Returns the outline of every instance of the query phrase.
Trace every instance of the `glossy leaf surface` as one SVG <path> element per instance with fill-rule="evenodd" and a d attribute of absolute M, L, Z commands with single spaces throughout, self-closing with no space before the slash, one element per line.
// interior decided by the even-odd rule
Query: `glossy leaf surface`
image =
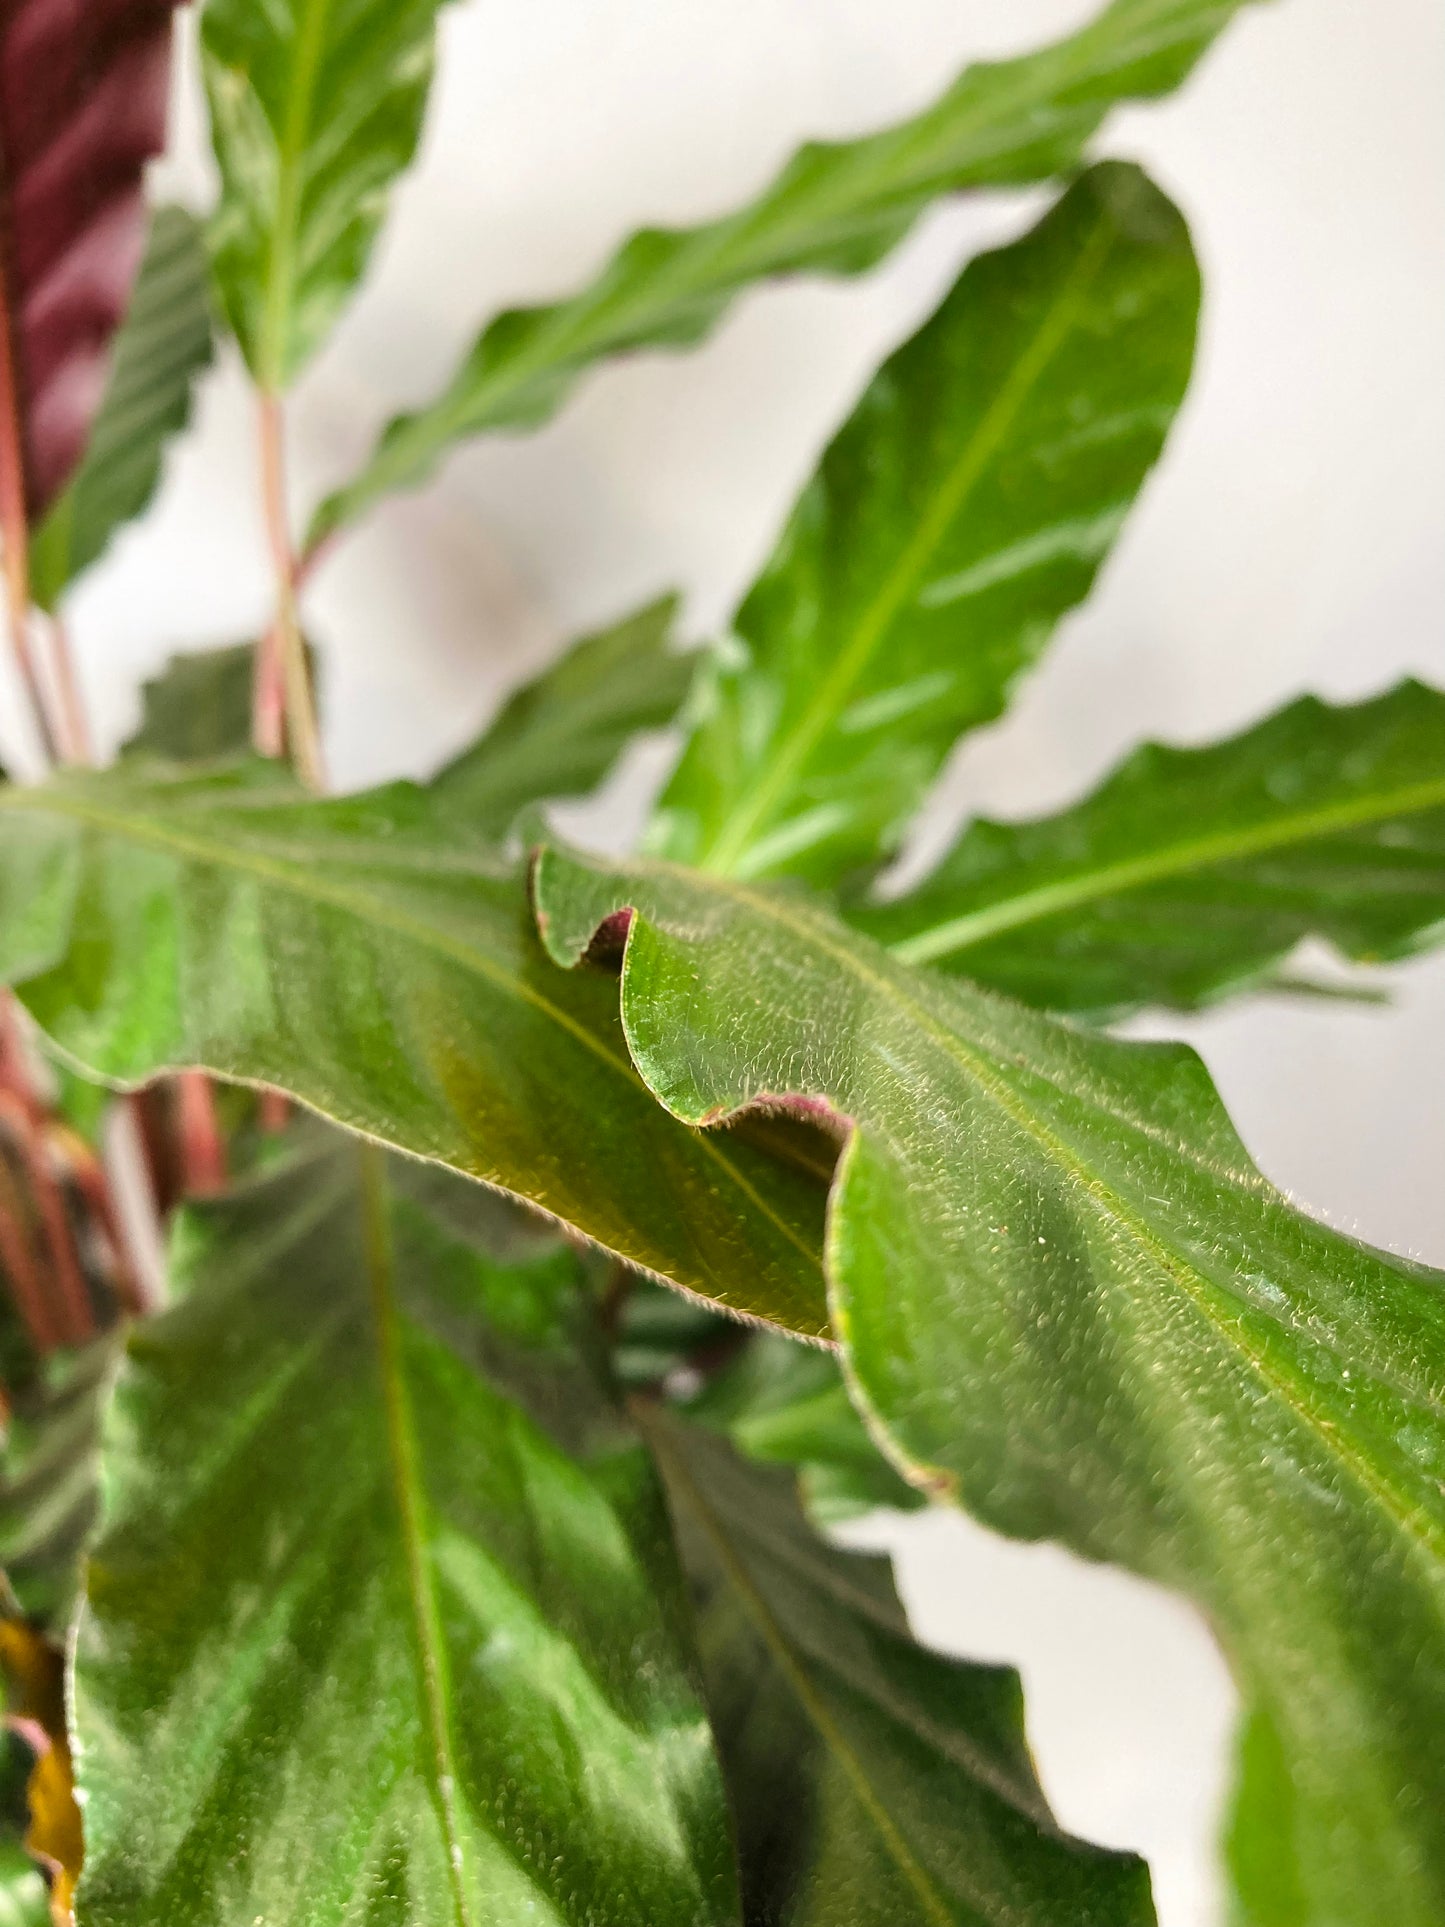
<path fill-rule="evenodd" d="M 652 865 L 619 871 L 545 852 L 533 884 L 550 950 L 565 962 L 633 905 L 620 988 L 633 1058 L 673 1114 L 701 1124 L 758 1102 L 830 1107 L 853 1124 L 830 1202 L 827 1260 L 833 1315 L 856 1394 L 913 1476 L 958 1497 L 993 1527 L 1023 1537 L 1048 1536 L 1136 1568 L 1196 1597 L 1225 1645 L 1246 1699 L 1275 1735 L 1291 1793 L 1277 1814 L 1278 1853 L 1297 1869 L 1313 1918 L 1364 1927 L 1383 1919 L 1425 1927 L 1445 1909 L 1445 1464 L 1445 1283 L 1437 1273 L 1362 1246 L 1301 1215 L 1252 1166 L 1197 1058 L 1183 1046 L 1118 1043 L 900 963 L 799 898 Z"/>
<path fill-rule="evenodd" d="M 747 286 L 783 275 L 860 273 L 883 259 L 935 197 L 964 190 L 1039 180 L 1073 169 L 1107 111 L 1121 100 L 1156 97 L 1177 86 L 1240 7 L 1242 0 L 1116 0 L 1090 26 L 1031 56 L 969 67 L 947 93 L 921 115 L 856 142 L 805 146 L 761 197 L 729 217 L 693 230 L 645 230 L 628 241 L 588 289 L 552 306 L 510 311 L 490 322 L 446 391 L 427 409 L 392 421 L 364 472 L 324 504 L 311 533 L 315 541 L 353 519 L 390 490 L 418 485 L 460 438 L 488 430 L 530 428 L 554 415 L 582 373 L 601 360 L 641 349 L 689 346 L 703 338 Z"/>
<path fill-rule="evenodd" d="M 1113 163 L 1090 170 L 1022 241 L 973 261 L 937 314 L 883 366 L 801 497 L 775 554 L 736 617 L 737 659 L 719 669 L 709 706 L 662 801 L 654 841 L 671 856 L 730 874 L 797 873 L 825 882 L 889 853 L 960 732 L 1000 714 L 1012 682 L 1040 653 L 1056 620 L 1083 598 L 1161 444 L 1189 377 L 1199 293 L 1198 271 L 1181 217 L 1136 168 Z"/>
<path fill-rule="evenodd" d="M 1305 936 L 1325 937 L 1347 958 L 1371 962 L 1402 956 L 1445 933 L 1445 695 L 1408 682 L 1371 701 L 1338 709 L 1304 698 L 1232 741 L 1195 749 L 1143 746 L 1088 799 L 1052 818 L 1020 825 L 976 821 L 922 887 L 896 903 L 857 911 L 853 919 L 907 960 L 953 970 L 1047 1008 L 1118 1012 L 1150 1002 L 1189 1006 L 1258 981 Z"/>
<path fill-rule="evenodd" d="M 375 1148 L 334 1138 L 300 1162 L 195 1215 L 181 1305 L 133 1335 L 106 1435 L 104 1534 L 92 1557 L 76 1662 L 75 1716 L 88 1848 L 78 1907 L 82 1927 L 384 1921 L 399 1927 L 632 1927 L 641 1919 L 710 1927 L 737 1920 L 726 1808 L 706 1721 L 689 1673 L 679 1581 L 661 1497 L 646 1455 L 601 1395 L 584 1363 L 575 1260 L 563 1249 L 519 1268 L 498 1265 L 463 1229 L 465 1197 L 441 1220 Z"/>
<path fill-rule="evenodd" d="M 69 584 L 101 556 L 117 531 L 147 508 L 159 483 L 166 444 L 189 421 L 194 383 L 212 356 L 212 320 L 205 249 L 198 221 L 182 208 L 167 205 L 153 212 L 147 247 L 130 305 L 114 341 L 109 376 L 83 461 L 37 531 L 31 549 L 32 588 L 37 603 L 52 610 Z"/>
<path fill-rule="evenodd" d="M 210 239 L 221 303 L 256 382 L 273 393 L 286 388 L 322 341 L 366 270 L 392 184 L 416 153 L 432 70 L 434 26 L 439 0 L 281 0 L 259 7 L 251 0 L 209 0 L 203 15 L 203 63 L 223 192 Z"/>
<path fill-rule="evenodd" d="M 1154 1922 L 1147 1873 L 1139 1860 L 1084 1846 L 1060 1833 L 1037 1783 L 1024 1736 L 1020 1680 L 1010 1669 L 959 1664 L 927 1652 L 909 1634 L 885 1559 L 834 1550 L 808 1527 L 786 1473 L 747 1465 L 718 1439 L 659 1416 L 645 1426 L 663 1474 L 695 1600 L 709 1701 L 737 1818 L 747 1922 L 762 1927 L 1123 1927 Z"/>
<path fill-rule="evenodd" d="M 28 516 L 34 523 L 57 497 L 80 461 L 106 382 L 110 341 L 126 308 L 143 253 L 148 223 L 142 192 L 143 166 L 164 145 L 174 0 L 30 0 L 0 12 L 0 304 L 7 352 L 0 359 L 0 403 L 19 439 Z"/>
<path fill-rule="evenodd" d="M 677 599 L 668 596 L 597 636 L 584 639 L 506 703 L 481 740 L 445 768 L 430 785 L 435 795 L 476 833 L 500 839 L 526 807 L 545 799 L 584 795 L 597 787 L 629 741 L 640 732 L 664 728 L 675 720 L 693 682 L 699 658 L 669 649 Z"/>
<path fill-rule="evenodd" d="M 536 945 L 521 879 L 486 846 L 461 839 L 455 818 L 410 784 L 331 802 L 297 801 L 284 771 L 255 763 L 193 777 L 168 766 L 63 776 L 41 788 L 0 790 L 0 967 L 53 1039 L 94 1074 L 121 1083 L 146 1081 L 162 1068 L 192 1065 L 282 1089 L 340 1122 L 523 1195 L 634 1262 L 734 1307 L 818 1331 L 826 1326 L 819 1259 L 823 1189 L 812 1173 L 743 1143 L 698 1136 L 663 1116 L 627 1060 L 612 985 L 560 976 Z"/>

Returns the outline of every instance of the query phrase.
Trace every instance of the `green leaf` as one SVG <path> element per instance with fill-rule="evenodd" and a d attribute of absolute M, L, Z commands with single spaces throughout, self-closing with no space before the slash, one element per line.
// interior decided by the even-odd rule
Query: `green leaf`
<path fill-rule="evenodd" d="M 999 715 L 1015 677 L 1039 655 L 1057 619 L 1082 600 L 1160 446 L 1189 378 L 1199 293 L 1198 269 L 1180 215 L 1135 167 L 1109 163 L 1089 171 L 1022 241 L 972 262 L 936 316 L 883 367 L 801 497 L 774 557 L 738 612 L 736 660 L 720 668 L 711 705 L 663 799 L 653 839 L 669 856 L 744 876 L 788 870 L 824 882 L 889 853 L 960 732 Z"/>
<path fill-rule="evenodd" d="M 1273 1722 L 1261 1708 L 1247 1711 L 1241 1726 L 1238 1782 L 1225 1840 L 1226 1859 L 1234 1887 L 1231 1927 L 1310 1927 L 1314 1919 L 1303 1870 L 1297 1861 L 1297 1833 L 1293 1823 L 1290 1763 Z"/>
<path fill-rule="evenodd" d="M 15 1390 L 0 1468 L 0 1563 L 13 1605 L 33 1623 L 63 1636 L 74 1603 L 80 1563 L 94 1523 L 100 1421 L 115 1363 L 116 1347 L 110 1338 L 100 1338 L 79 1352 L 53 1354 L 41 1362 L 34 1381 Z"/>
<path fill-rule="evenodd" d="M 222 192 L 210 239 L 219 298 L 256 382 L 274 394 L 287 388 L 325 337 L 365 272 L 393 182 L 415 155 L 432 72 L 436 0 L 282 0 L 260 7 L 251 0 L 208 0 L 202 19 L 203 65 Z"/>
<path fill-rule="evenodd" d="M 446 767 L 433 781 L 432 791 L 478 834 L 501 839 L 526 807 L 546 799 L 583 795 L 596 788 L 630 740 L 639 732 L 664 728 L 675 721 L 693 681 L 698 659 L 669 649 L 677 599 L 669 595 L 602 633 L 584 640 L 507 702 L 481 740 Z"/>
<path fill-rule="evenodd" d="M 0 1840 L 0 1927 L 53 1927 L 47 1889 L 43 1877 L 18 1840 L 6 1838 Z"/>
<path fill-rule="evenodd" d="M 172 762 L 192 764 L 233 760 L 251 753 L 255 645 L 250 641 L 203 650 L 178 653 L 169 658 L 161 674 L 141 684 L 142 713 L 140 727 L 123 745 L 123 754 L 148 756 Z M 314 647 L 304 642 L 313 687 L 321 682 L 320 667 Z"/>
<path fill-rule="evenodd" d="M 1193 750 L 1144 745 L 1088 799 L 1054 817 L 1023 824 L 973 823 L 932 877 L 900 902 L 853 911 L 853 919 L 907 961 L 936 964 L 1048 1008 L 1117 1013 L 1150 1002 L 1189 1006 L 1265 980 L 1304 936 L 1323 936 L 1350 959 L 1368 963 L 1398 957 L 1445 936 L 1445 695 L 1409 681 L 1370 701 L 1341 709 L 1303 698 L 1234 740 Z"/>
<path fill-rule="evenodd" d="M 297 800 L 286 772 L 262 762 L 198 774 L 139 765 L 98 774 L 72 771 L 40 787 L 0 789 L 0 980 L 16 982 L 43 1029 L 82 1067 L 112 1083 L 142 1083 L 167 1067 L 199 1065 L 220 1076 L 278 1087 L 339 1122 L 522 1195 L 642 1267 L 738 1309 L 818 1332 L 827 1327 L 819 1262 L 823 1185 L 814 1171 L 743 1142 L 701 1137 L 663 1117 L 628 1062 L 611 985 L 560 977 L 538 948 L 520 877 L 487 847 L 466 840 L 434 798 L 408 784 L 336 801 Z"/>
<path fill-rule="evenodd" d="M 696 1422 L 723 1433 L 751 1459 L 793 1467 L 810 1517 L 831 1525 L 884 1506 L 909 1511 L 925 1503 L 922 1495 L 902 1478 L 872 1439 L 850 1399 L 834 1352 L 764 1329 L 747 1329 L 698 1301 L 636 1275 L 627 1281 L 613 1332 L 612 1368 L 621 1384 L 664 1398 Z"/>
<path fill-rule="evenodd" d="M 197 1212 L 180 1307 L 134 1333 L 105 1438 L 104 1534 L 92 1556 L 75 1666 L 75 1730 L 87 1839 L 78 1915 L 85 1927 L 382 1922 L 408 1927 L 634 1926 L 640 1919 L 702 1927 L 738 1919 L 726 1809 L 709 1731 L 689 1673 L 683 1602 L 662 1499 L 645 1452 L 601 1395 L 588 1367 L 575 1260 L 564 1248 L 509 1270 L 410 1195 L 410 1172 L 369 1145 L 329 1138 L 295 1165 Z"/>
<path fill-rule="evenodd" d="M 641 349 L 687 347 L 706 337 L 741 291 L 758 281 L 798 274 L 856 275 L 875 265 L 906 235 L 925 208 L 941 194 L 1040 180 L 1073 170 L 1106 113 L 1121 100 L 1159 97 L 1177 87 L 1244 0 L 1115 0 L 1092 25 L 1020 60 L 971 65 L 939 101 L 911 120 L 852 143 L 805 145 L 759 199 L 721 220 L 693 230 L 645 230 L 629 239 L 589 289 L 554 306 L 508 311 L 489 323 L 445 392 L 427 408 L 392 421 L 363 473 L 322 505 L 309 539 L 318 542 L 394 489 L 418 485 L 458 439 L 485 431 L 538 426 L 557 411 L 581 375 L 601 360 Z"/>
<path fill-rule="evenodd" d="M 158 487 L 167 442 L 189 423 L 195 381 L 211 360 L 213 339 L 206 253 L 198 221 L 181 207 L 165 206 L 154 210 L 145 254 L 127 313 L 115 340 L 108 382 L 81 465 L 36 531 L 31 550 L 31 590 L 40 607 L 53 611 L 66 588 L 102 555 L 119 529 L 146 510 Z"/>
<path fill-rule="evenodd" d="M 906 1482 L 875 1445 L 848 1394 L 837 1360 L 830 1352 L 761 1330 L 748 1336 L 735 1359 L 686 1406 L 688 1419 L 724 1432 L 750 1459 L 796 1468 L 801 1495 L 811 1517 L 825 1524 L 837 1523 L 882 1506 L 911 1511 L 925 1503 L 922 1493 Z"/>
<path fill-rule="evenodd" d="M 1363 1246 L 1301 1215 L 1253 1167 L 1196 1056 L 1182 1046 L 1124 1043 L 1027 1010 L 972 986 L 908 968 L 801 898 L 651 864 L 617 870 L 544 852 L 533 885 L 549 950 L 571 962 L 596 928 L 633 907 L 621 978 L 622 1017 L 635 1062 L 673 1115 L 702 1125 L 759 1102 L 828 1107 L 851 1124 L 829 1205 L 827 1259 L 832 1312 L 856 1396 L 905 1469 L 1005 1533 L 1061 1539 L 1091 1557 L 1117 1560 L 1195 1597 L 1218 1632 L 1248 1703 L 1273 1724 L 1292 1787 L 1279 1849 L 1300 1867 L 1313 1918 L 1340 1927 L 1430 1927 L 1445 1912 L 1445 1448 L 1445 1287 L 1439 1273 Z"/>
<path fill-rule="evenodd" d="M 171 656 L 160 675 L 143 683 L 141 725 L 124 746 L 125 752 L 190 763 L 229 759 L 246 753 L 250 748 L 254 646 L 249 642 Z"/>
<path fill-rule="evenodd" d="M 8 1724 L 0 1733 L 0 1927 L 53 1927 L 46 1881 L 23 1845 L 28 1823 L 27 1788 L 35 1757 L 27 1743 Z"/>
<path fill-rule="evenodd" d="M 664 1381 L 698 1370 L 693 1361 L 700 1352 L 705 1358 L 716 1349 L 726 1358 L 747 1334 L 737 1321 L 721 1316 L 704 1301 L 682 1295 L 638 1274 L 612 1280 L 614 1305 L 611 1357 L 612 1369 L 619 1383 L 627 1388 L 669 1392 Z"/>
<path fill-rule="evenodd" d="M 745 1464 L 718 1439 L 657 1415 L 644 1426 L 666 1480 L 679 1540 L 695 1595 L 708 1695 L 738 1825 L 746 1921 L 760 1927 L 927 1927 L 1121 1927 L 1154 1922 L 1147 1872 L 1138 1859 L 1086 1846 L 1060 1833 L 1037 1783 L 1023 1730 L 1021 1687 L 1013 1670 L 958 1663 L 932 1654 L 912 1641 L 885 1560 L 837 1551 L 809 1530 L 786 1474 Z"/>
<path fill-rule="evenodd" d="M 77 1073 L 63 1057 L 39 1040 L 48 1075 L 54 1086 L 50 1104 L 55 1116 L 95 1152 L 100 1150 L 106 1117 L 112 1102 L 112 1094 L 91 1080 Z"/>

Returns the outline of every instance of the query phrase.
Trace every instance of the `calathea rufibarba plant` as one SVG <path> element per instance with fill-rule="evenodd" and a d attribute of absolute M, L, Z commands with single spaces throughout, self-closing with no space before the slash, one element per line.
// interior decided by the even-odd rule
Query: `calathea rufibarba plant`
<path fill-rule="evenodd" d="M 1110 1033 L 1132 1010 L 1192 1007 L 1276 983 L 1303 937 L 1378 963 L 1445 930 L 1445 695 L 1408 683 L 1349 708 L 1304 698 L 1224 743 L 1138 750 L 1089 797 L 1040 822 L 973 822 L 920 886 L 899 897 L 879 882 L 958 738 L 995 718 L 1090 585 L 1162 447 L 1189 380 L 1201 284 L 1184 217 L 1139 169 L 1097 154 L 1108 110 L 1168 93 L 1228 25 L 1239 0 L 1125 0 L 1031 56 L 968 69 L 917 118 L 845 145 L 805 147 L 756 200 L 704 228 L 637 233 L 580 293 L 493 318 L 436 401 L 390 423 L 361 472 L 293 526 L 283 490 L 286 393 L 357 290 L 426 111 L 435 0 L 208 0 L 198 26 L 220 191 L 209 218 L 144 202 L 142 166 L 162 144 L 172 12 L 164 0 L 29 4 L 0 26 L 0 508 L 13 664 L 47 773 L 0 788 L 0 1328 L 7 1442 L 0 1506 L 6 1723 L 0 1919 L 107 1927 L 640 1927 L 1142 1927 L 1154 1917 L 1145 1865 L 1062 1832 L 1034 1777 L 1016 1675 L 916 1644 L 883 1561 L 838 1549 L 827 1523 L 878 1504 L 964 1506 L 993 1528 L 1120 1563 L 1190 1597 L 1216 1630 L 1246 1708 L 1226 1844 L 1235 1919 L 1252 1927 L 1438 1927 L 1445 1914 L 1445 1297 L 1440 1276 L 1326 1229 L 1262 1179 L 1191 1052 Z M 546 422 L 591 367 L 638 349 L 685 350 L 758 282 L 871 267 L 938 197 L 1033 183 L 1053 198 L 1022 239 L 972 260 L 842 423 L 719 645 L 684 652 L 665 600 L 572 647 L 431 782 L 330 795 L 312 671 L 345 636 L 304 639 L 306 576 L 388 492 L 419 484 L 461 439 Z M 275 581 L 275 620 L 257 644 L 180 658 L 145 691 L 142 727 L 110 768 L 96 768 L 63 628 L 68 590 L 151 496 L 201 370 L 227 335 L 253 377 Z M 543 805 L 592 791 L 635 733 L 665 726 L 681 745 L 635 858 L 601 861 L 552 835 Z M 146 1202 L 166 1218 L 160 1280 L 126 1229 Z"/>

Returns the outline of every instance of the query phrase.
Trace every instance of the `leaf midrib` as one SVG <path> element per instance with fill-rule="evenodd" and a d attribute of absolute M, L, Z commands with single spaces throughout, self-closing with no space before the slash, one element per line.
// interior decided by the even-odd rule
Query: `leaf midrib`
<path fill-rule="evenodd" d="M 305 0 L 305 13 L 290 66 L 291 82 L 285 126 L 279 150 L 276 217 L 270 238 L 265 308 L 258 352 L 257 380 L 262 388 L 275 394 L 284 385 L 286 328 L 296 279 L 297 232 L 300 218 L 302 160 L 309 130 L 318 71 L 330 8 L 330 0 Z"/>
<path fill-rule="evenodd" d="M 697 1518 L 732 1584 L 775 1662 L 822 1739 L 836 1759 L 897 1867 L 918 1897 L 934 1927 L 955 1927 L 955 1918 L 926 1869 L 919 1862 L 868 1775 L 866 1767 L 843 1733 L 793 1650 L 786 1633 L 733 1547 L 710 1503 L 681 1458 L 639 1412 L 639 1424 L 653 1451 L 667 1462 L 674 1481 L 690 1501 Z"/>
<path fill-rule="evenodd" d="M 1113 227 L 1101 212 L 1067 279 L 1018 360 L 940 484 L 932 506 L 856 622 L 852 636 L 790 729 L 781 736 L 763 773 L 723 821 L 700 858 L 699 867 L 724 876 L 735 869 L 756 830 L 764 822 L 847 699 L 855 683 L 887 635 L 909 593 L 968 498 L 1069 331 L 1113 240 Z"/>
<path fill-rule="evenodd" d="M 1382 1480 L 1356 1450 L 1345 1444 L 1335 1423 L 1315 1406 L 1297 1375 L 1282 1373 L 1245 1344 L 1219 1311 L 1227 1296 L 1165 1246 L 1107 1180 L 1087 1167 L 1075 1151 L 1017 1098 L 989 1062 L 888 977 L 870 968 L 861 956 L 819 928 L 792 915 L 782 901 L 760 893 L 729 877 L 708 880 L 718 889 L 825 954 L 929 1036 L 975 1085 L 1073 1179 L 1100 1212 L 1128 1234 L 1195 1310 L 1205 1328 L 1225 1342 L 1231 1352 L 1323 1447 L 1327 1459 L 1341 1462 L 1359 1486 L 1418 1551 L 1432 1558 L 1432 1577 L 1438 1584 L 1445 1551 L 1445 1530 L 1388 1480 Z M 687 878 L 682 867 L 658 861 L 647 867 Z M 1129 1291 L 1126 1268 L 1119 1267 L 1124 1290 Z M 952 1485 L 953 1474 L 938 1468 Z"/>
<path fill-rule="evenodd" d="M 501 991 L 530 1006 L 576 1040 L 632 1087 L 642 1082 L 629 1058 L 616 1052 L 534 988 L 493 962 L 485 953 L 396 909 L 323 881 L 315 869 L 298 872 L 282 860 L 184 835 L 147 817 L 128 817 L 60 792 L 0 787 L 0 808 L 67 816 L 105 834 L 127 838 L 215 868 L 251 874 L 292 895 L 343 910 L 365 925 L 388 930 L 476 972 Z M 821 1257 L 771 1205 L 708 1134 L 701 1133 L 696 1142 L 746 1200 L 813 1269 L 821 1271 Z"/>
<path fill-rule="evenodd" d="M 451 1732 L 448 1661 L 426 1547 L 414 1422 L 402 1368 L 395 1296 L 395 1271 L 386 1198 L 383 1156 L 376 1146 L 362 1141 L 357 1144 L 365 1252 L 384 1409 L 387 1444 L 427 1726 L 427 1764 L 433 1799 L 442 1830 L 448 1879 L 457 1927 L 478 1927 L 470 1908 L 465 1880 L 466 1853 L 456 1807 L 457 1770 Z"/>
<path fill-rule="evenodd" d="M 1304 811 L 1247 829 L 1224 831 L 1171 844 L 1143 856 L 1123 860 L 1001 900 L 889 945 L 893 954 L 908 965 L 928 964 L 998 935 L 1097 900 L 1186 873 L 1372 824 L 1445 806 L 1444 775 L 1381 794 Z"/>

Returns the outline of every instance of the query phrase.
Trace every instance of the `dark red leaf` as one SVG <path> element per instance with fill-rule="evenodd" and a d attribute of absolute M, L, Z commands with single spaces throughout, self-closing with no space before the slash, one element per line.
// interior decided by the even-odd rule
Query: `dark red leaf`
<path fill-rule="evenodd" d="M 142 168 L 165 142 L 173 0 L 0 0 L 0 301 L 9 338 L 28 515 L 33 522 L 59 493 L 79 462 L 104 385 L 108 347 L 128 301 L 145 242 Z"/>

